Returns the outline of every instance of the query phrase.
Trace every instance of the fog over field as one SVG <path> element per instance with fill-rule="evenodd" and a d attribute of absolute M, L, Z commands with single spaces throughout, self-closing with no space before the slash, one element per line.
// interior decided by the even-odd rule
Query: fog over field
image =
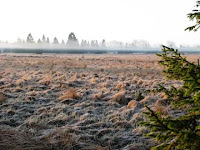
<path fill-rule="evenodd" d="M 1 53 L 35 53 L 39 54 L 46 53 L 62 53 L 79 54 L 94 53 L 98 54 L 111 53 L 116 53 L 114 54 L 121 53 L 144 53 L 142 54 L 151 53 L 157 53 L 161 52 L 162 44 L 154 44 L 154 45 L 145 40 L 133 40 L 132 42 L 128 43 L 124 43 L 120 41 L 106 41 L 104 38 L 100 43 L 96 40 L 89 41 L 85 40 L 79 41 L 73 32 L 71 32 L 68 37 L 67 41 L 62 40 L 61 42 L 55 37 L 52 42 L 48 39 L 50 38 L 43 35 L 41 39 L 39 38 L 37 42 L 36 43 L 31 33 L 29 34 L 28 35 L 26 41 L 19 38 L 17 42 L 13 43 L 4 42 L 0 42 L 0 47 Z M 195 46 L 187 45 L 177 45 L 175 42 L 171 41 L 167 41 L 165 45 L 173 48 L 178 49 L 182 52 L 187 53 L 200 53 L 200 45 L 193 45 Z"/>

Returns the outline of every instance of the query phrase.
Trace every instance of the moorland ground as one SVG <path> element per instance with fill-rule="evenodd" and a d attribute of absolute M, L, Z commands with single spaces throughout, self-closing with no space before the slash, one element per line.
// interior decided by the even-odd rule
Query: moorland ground
<path fill-rule="evenodd" d="M 170 114 L 173 115 L 173 111 L 169 111 L 171 107 L 169 101 L 163 93 L 156 94 L 147 92 L 147 90 L 151 90 L 157 88 L 159 83 L 163 83 L 166 87 L 175 86 L 180 86 L 181 82 L 170 80 L 166 80 L 162 72 L 163 68 L 156 62 L 160 59 L 155 55 L 125 55 L 109 54 L 97 55 L 93 54 L 81 55 L 52 55 L 0 54 L 0 149 L 4 150 L 11 149 L 79 149 L 97 149 L 101 150 L 112 149 L 142 150 L 149 149 L 156 142 L 144 136 L 148 129 L 139 125 L 140 121 L 145 119 L 143 112 L 145 103 L 165 116 Z M 190 61 L 196 61 L 200 55 L 186 55 Z"/>

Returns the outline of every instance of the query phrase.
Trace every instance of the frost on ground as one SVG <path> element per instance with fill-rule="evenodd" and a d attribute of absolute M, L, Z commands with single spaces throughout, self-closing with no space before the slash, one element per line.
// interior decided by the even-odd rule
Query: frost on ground
<path fill-rule="evenodd" d="M 0 54 L 0 149 L 38 149 L 75 149 L 102 150 L 113 149 L 142 150 L 149 149 L 156 142 L 143 136 L 141 136 L 149 130 L 139 125 L 139 122 L 145 118 L 142 113 L 145 104 L 151 105 L 155 110 L 160 111 L 163 115 L 167 115 L 169 107 L 168 102 L 164 94 L 149 94 L 144 91 L 156 88 L 162 81 L 167 87 L 171 84 L 178 87 L 180 83 L 168 80 L 167 81 L 161 73 L 162 69 L 157 63 L 158 58 L 154 55 L 56 55 L 6 55 Z M 188 56 L 193 58 L 199 56 Z"/>

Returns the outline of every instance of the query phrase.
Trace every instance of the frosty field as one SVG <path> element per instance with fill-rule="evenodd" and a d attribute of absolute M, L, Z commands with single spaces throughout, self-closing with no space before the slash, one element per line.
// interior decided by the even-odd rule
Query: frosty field
<path fill-rule="evenodd" d="M 179 86 L 181 82 L 166 80 L 162 72 L 163 68 L 156 62 L 160 59 L 155 55 L 118 55 L 110 54 L 96 55 L 92 54 L 82 55 L 30 55 L 20 54 L 16 55 L 8 54 L 10 55 L 0 54 L 0 149 L 5 150 L 18 149 L 16 150 L 31 149 L 48 149 L 101 150 L 115 149 L 136 150 L 144 150 L 149 149 L 156 142 L 144 136 L 148 129 L 139 125 L 139 122 L 145 118 L 142 112 L 145 110 L 144 105 L 146 104 L 165 115 L 173 112 L 169 110 L 170 106 L 166 97 L 163 93 L 155 94 L 146 91 L 157 88 L 159 83 L 164 83 L 168 88 L 170 85 Z M 188 59 L 195 62 L 200 56 L 200 55 L 187 55 Z M 141 92 L 143 97 L 139 96 Z"/>

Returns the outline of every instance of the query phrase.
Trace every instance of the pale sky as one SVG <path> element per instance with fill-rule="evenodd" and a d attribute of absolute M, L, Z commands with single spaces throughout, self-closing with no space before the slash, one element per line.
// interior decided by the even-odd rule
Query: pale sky
<path fill-rule="evenodd" d="M 25 39 L 30 31 L 36 41 L 39 38 L 44 34 L 49 37 L 51 41 L 56 36 L 59 40 L 63 39 L 66 41 L 69 33 L 73 31 L 80 42 L 82 39 L 91 40 L 99 40 L 106 39 L 106 41 L 117 40 L 117 41 L 130 42 L 136 39 L 142 39 L 147 40 L 151 43 L 163 43 L 167 41 L 173 41 L 177 43 L 196 44 L 200 43 L 200 31 L 195 33 L 186 31 L 183 30 L 194 22 L 190 22 L 186 15 L 194 9 L 195 1 L 197 0 L 0 0 L 0 40 L 16 41 L 18 37 Z"/>

